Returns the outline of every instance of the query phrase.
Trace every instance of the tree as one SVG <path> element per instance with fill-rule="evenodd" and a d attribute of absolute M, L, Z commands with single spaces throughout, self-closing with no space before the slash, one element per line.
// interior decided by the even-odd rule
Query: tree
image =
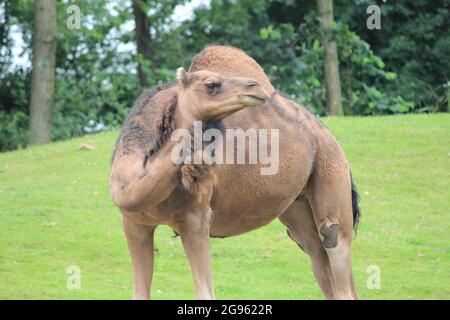
<path fill-rule="evenodd" d="M 397 73 L 398 77 L 395 81 L 379 86 L 379 90 L 394 95 L 399 95 L 408 100 L 414 102 L 414 112 L 428 112 L 447 111 L 447 91 L 446 84 L 450 79 L 450 31 L 450 1 L 446 0 L 386 1 L 365 1 L 353 0 L 349 6 L 349 0 L 334 0 L 334 11 L 340 22 L 348 24 L 351 30 L 355 32 L 368 43 L 375 54 L 380 57 L 389 69 Z M 381 10 L 381 30 L 369 30 L 365 24 L 370 14 L 364 14 L 369 4 L 377 4 Z M 344 61 L 339 50 L 341 61 Z"/>
<path fill-rule="evenodd" d="M 333 12 L 333 0 L 317 0 L 318 12 L 320 21 L 320 25 L 323 33 L 322 41 L 324 49 L 324 73 L 326 85 L 326 98 L 328 113 L 331 115 L 343 115 L 340 78 L 339 71 L 339 65 L 336 42 L 332 38 L 331 29 L 334 23 Z"/>
<path fill-rule="evenodd" d="M 31 98 L 30 105 L 30 143 L 35 144 L 41 144 L 50 142 L 51 138 L 51 123 L 52 117 L 53 97 L 55 85 L 55 68 L 56 46 L 55 34 L 56 20 L 56 0 L 36 0 L 34 10 L 33 58 L 32 63 L 33 68 L 32 73 Z"/>
<path fill-rule="evenodd" d="M 175 22 L 173 19 L 174 10 L 177 5 L 181 5 L 187 0 L 162 0 L 158 1 L 142 0 L 132 0 L 132 8 L 135 24 L 135 36 L 137 51 L 138 74 L 140 83 L 142 87 L 147 87 L 152 86 L 167 76 L 166 64 L 175 57 L 178 59 L 183 56 L 179 49 L 179 44 L 172 40 L 169 35 L 172 28 Z"/>
<path fill-rule="evenodd" d="M 138 70 L 139 80 L 142 87 L 147 87 L 149 83 L 143 67 L 143 63 L 142 59 L 144 59 L 151 63 L 153 59 L 153 50 L 152 39 L 150 33 L 150 21 L 147 15 L 146 10 L 145 0 L 134 0 L 132 5 L 135 22 L 135 34 L 137 51 L 140 56 L 141 61 L 138 62 Z M 151 65 L 154 67 L 154 64 Z"/>

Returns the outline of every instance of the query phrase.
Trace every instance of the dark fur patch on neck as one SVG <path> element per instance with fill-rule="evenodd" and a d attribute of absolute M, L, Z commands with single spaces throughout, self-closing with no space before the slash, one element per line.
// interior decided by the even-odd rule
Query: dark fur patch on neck
<path fill-rule="evenodd" d="M 197 197 L 197 199 L 201 199 L 203 191 L 202 191 L 200 186 L 202 181 L 208 178 L 209 174 L 210 165 L 202 161 L 202 163 L 198 164 L 182 164 L 179 169 L 177 174 L 179 183 L 188 194 L 192 195 Z M 202 138 L 204 132 L 209 129 L 217 129 L 224 133 L 224 127 L 222 122 L 218 120 L 208 120 L 206 121 L 202 121 Z M 194 132 L 194 125 L 189 129 L 191 136 L 191 157 L 197 150 L 204 149 L 208 144 L 216 142 L 214 141 L 207 142 L 202 140 L 202 145 L 195 145 Z"/>
<path fill-rule="evenodd" d="M 159 92 L 173 88 L 176 84 L 171 83 L 158 86 L 153 91 L 145 90 L 137 100 L 130 112 L 128 117 L 123 126 L 120 134 L 116 142 L 115 149 L 112 156 L 112 162 L 118 150 L 119 142 L 122 142 L 122 152 L 126 155 L 136 150 L 140 150 L 145 156 L 143 160 L 144 167 L 148 160 L 158 152 L 170 136 L 174 129 L 174 113 L 176 109 L 178 98 L 175 92 L 169 102 L 163 106 L 156 96 Z"/>
<path fill-rule="evenodd" d="M 175 120 L 174 117 L 175 111 L 177 107 L 178 97 L 174 96 L 171 100 L 170 104 L 163 113 L 161 118 L 159 122 L 159 127 L 157 130 L 157 137 L 155 143 L 154 148 L 147 150 L 143 165 L 145 167 L 149 159 L 156 155 L 165 143 L 169 140 L 171 135 L 176 128 Z"/>
<path fill-rule="evenodd" d="M 217 129 L 221 131 L 223 134 L 225 129 L 223 124 L 220 120 L 210 119 L 211 120 L 202 121 L 202 136 L 203 138 L 203 133 L 209 129 Z M 193 152 L 201 147 L 199 146 L 195 146 L 194 135 L 194 126 L 192 125 L 189 130 L 190 133 L 192 138 L 191 144 L 193 148 L 195 148 L 196 149 L 191 151 Z M 210 142 L 206 142 L 202 140 L 202 148 L 205 148 L 207 144 L 214 142 L 214 141 Z"/>

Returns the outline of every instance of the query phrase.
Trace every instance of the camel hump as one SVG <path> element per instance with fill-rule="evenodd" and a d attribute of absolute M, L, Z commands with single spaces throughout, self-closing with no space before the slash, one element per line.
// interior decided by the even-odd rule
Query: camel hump
<path fill-rule="evenodd" d="M 239 49 L 229 46 L 214 45 L 207 47 L 194 57 L 190 66 L 189 72 L 193 72 L 201 70 L 208 70 L 222 75 L 228 77 L 247 77 L 257 80 L 266 91 L 270 94 L 274 93 L 275 90 L 263 69 L 257 62 L 243 51 Z"/>

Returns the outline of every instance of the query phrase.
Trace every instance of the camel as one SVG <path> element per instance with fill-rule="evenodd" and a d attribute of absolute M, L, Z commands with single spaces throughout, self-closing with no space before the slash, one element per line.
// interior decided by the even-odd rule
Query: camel
<path fill-rule="evenodd" d="M 260 228 L 278 218 L 286 226 L 288 236 L 310 257 L 314 275 L 326 299 L 358 299 L 351 268 L 351 245 L 353 230 L 359 219 L 358 195 L 352 180 L 348 162 L 337 140 L 318 119 L 306 109 L 284 97 L 274 89 L 261 67 L 250 57 L 240 50 L 230 47 L 212 46 L 195 56 L 188 72 L 178 69 L 176 84 L 164 86 L 143 94 L 135 104 L 118 138 L 113 155 L 109 188 L 112 199 L 122 213 L 122 219 L 133 267 L 135 299 L 149 299 L 153 270 L 154 251 L 153 240 L 155 229 L 158 225 L 169 225 L 180 237 L 192 270 L 197 299 L 214 299 L 208 238 L 234 236 Z M 223 130 L 232 128 L 251 129 L 276 129 L 279 133 L 279 169 L 274 175 L 261 175 L 261 164 L 220 164 L 192 163 L 193 155 L 206 149 L 203 143 L 179 164 L 173 162 L 171 156 L 178 142 L 170 138 L 177 129 L 192 131 L 195 121 L 203 121 L 205 130 L 212 128 Z"/>

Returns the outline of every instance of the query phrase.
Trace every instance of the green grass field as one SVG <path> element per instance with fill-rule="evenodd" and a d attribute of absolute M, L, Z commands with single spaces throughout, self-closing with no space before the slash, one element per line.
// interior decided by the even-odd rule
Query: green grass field
<path fill-rule="evenodd" d="M 108 197 L 108 183 L 111 154 L 118 132 L 110 132 L 8 153 L 0 154 L 0 299 L 129 299 L 132 293 L 130 260 L 122 231 L 120 214 Z M 353 253 L 355 280 L 362 299 L 450 299 L 450 114 L 359 118 L 325 118 L 324 122 L 338 138 L 346 152 L 362 199 L 362 218 L 357 237 L 353 243 Z M 282 225 L 276 221 L 261 229 L 238 237 L 211 240 L 215 290 L 217 299 L 321 299 L 322 294 L 312 274 L 308 257 L 288 238 Z M 179 238 L 175 238 L 168 227 L 160 226 L 156 234 L 156 258 L 152 295 L 154 299 L 190 299 L 195 297 L 192 278 Z M 67 268 L 72 265 L 80 266 L 81 274 L 81 288 L 73 291 L 67 288 Z M 381 271 L 381 289 L 367 288 L 368 266 L 377 265 Z M 80 143 L 88 143 L 94 146 L 93 150 L 79 150 Z"/>

